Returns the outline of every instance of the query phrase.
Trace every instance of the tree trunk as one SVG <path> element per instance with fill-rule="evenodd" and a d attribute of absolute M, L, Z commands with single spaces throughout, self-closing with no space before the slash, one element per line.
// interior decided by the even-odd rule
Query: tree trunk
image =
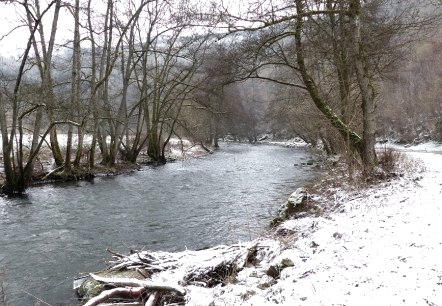
<path fill-rule="evenodd" d="M 361 22 L 360 18 L 361 12 L 361 5 L 360 0 L 352 0 L 350 4 L 350 16 L 352 20 L 354 35 L 354 57 L 356 73 L 359 88 L 361 93 L 363 117 L 363 135 L 362 158 L 365 173 L 370 173 L 377 164 L 377 159 L 375 149 L 375 110 L 376 106 L 375 99 L 376 98 L 375 91 L 367 71 L 366 63 L 366 59 L 361 37 Z"/>
<path fill-rule="evenodd" d="M 38 149 L 39 140 L 42 122 L 43 113 L 43 109 L 42 107 L 38 107 L 36 111 L 35 121 L 33 131 L 33 135 L 30 153 L 31 157 Z M 28 184 L 32 179 L 32 174 L 34 167 L 35 162 L 35 158 L 31 158 L 24 169 L 24 174 L 23 172 L 24 180 L 25 184 Z"/>
<path fill-rule="evenodd" d="M 74 160 L 73 164 L 75 168 L 79 168 L 81 163 L 81 159 L 83 155 L 84 139 L 84 128 L 82 127 L 78 127 L 78 133 L 77 131 L 78 138 L 76 152 L 75 160 Z"/>
<path fill-rule="evenodd" d="M 55 3 L 55 8 L 53 17 L 50 38 L 47 47 L 42 23 L 39 24 L 38 31 L 40 40 L 41 50 L 43 60 L 37 63 L 41 72 L 42 82 L 42 92 L 48 106 L 48 113 L 51 124 L 55 121 L 54 115 L 55 103 L 55 96 L 53 90 L 53 86 L 51 72 L 51 67 L 53 51 L 55 44 L 55 39 L 58 26 L 59 14 L 61 7 L 61 0 L 56 0 L 51 3 Z M 64 161 L 62 151 L 61 151 L 57 136 L 56 126 L 54 125 L 50 133 L 51 150 L 57 167 L 63 166 Z M 36 54 L 37 58 L 41 58 L 39 49 L 38 49 L 36 40 L 33 36 L 32 40 L 35 54 Z M 37 18 L 43 17 L 40 11 L 40 0 L 35 1 L 36 11 Z M 32 17 L 28 11 L 28 21 L 32 20 Z"/>
<path fill-rule="evenodd" d="M 2 138 L 2 145 L 3 161 L 5 177 L 6 178 L 5 183 L 2 187 L 2 192 L 9 194 L 17 192 L 24 192 L 24 185 L 23 188 L 18 186 L 17 178 L 18 176 L 15 170 L 15 166 L 11 155 L 13 150 L 13 143 L 9 142 L 9 138 L 7 124 L 6 113 L 6 109 L 4 103 L 2 94 L 0 92 L 0 127 Z"/>
<path fill-rule="evenodd" d="M 23 167 L 23 133 L 21 123 L 22 117 L 29 114 L 37 108 L 34 107 L 20 116 L 19 113 L 19 95 L 21 82 L 23 77 L 30 50 L 35 40 L 35 34 L 40 26 L 43 15 L 56 3 L 55 16 L 58 12 L 60 1 L 53 0 L 48 6 L 40 15 L 39 11 L 37 18 L 32 20 L 34 22 L 29 24 L 30 36 L 27 42 L 26 48 L 22 57 L 14 88 L 12 100 L 12 122 L 10 127 L 10 131 L 8 136 L 8 127 L 6 119 L 6 109 L 2 98 L 0 95 L 0 126 L 2 135 L 3 149 L 3 158 L 6 181 L 4 186 L 2 186 L 2 192 L 10 194 L 20 194 L 24 192 L 26 187 L 25 174 L 32 172 L 33 161 L 40 147 L 36 146 L 34 153 L 32 151 L 25 169 Z M 18 165 L 14 159 L 14 143 L 16 140 L 16 129 L 19 128 L 19 141 L 17 150 L 18 156 Z M 31 13 L 27 2 L 21 3 L 25 8 L 28 16 Z M 40 124 L 37 120 L 36 125 L 39 129 Z M 51 34 L 51 38 L 55 35 L 54 30 Z M 34 138 L 33 145 L 35 140 Z M 38 120 L 38 112 L 37 117 Z"/>
<path fill-rule="evenodd" d="M 68 175 L 70 175 L 72 170 L 71 166 L 72 146 L 73 127 L 70 125 L 69 124 L 67 137 L 66 152 L 65 157 L 64 168 L 63 172 Z"/>
<path fill-rule="evenodd" d="M 71 80 L 71 105 L 74 109 L 73 112 L 77 111 L 80 116 L 80 87 L 81 61 L 80 63 L 81 51 L 79 25 L 79 13 L 80 9 L 79 4 L 79 0 L 75 0 L 74 19 L 74 28 L 73 51 L 72 71 Z M 74 164 L 75 163 L 77 167 L 80 162 L 82 147 L 83 138 L 82 131 L 82 127 L 78 127 L 78 131 L 77 152 Z M 65 166 L 65 172 L 69 174 L 71 170 L 71 163 L 70 156 L 71 158 L 72 135 L 72 126 L 69 126 L 68 143 L 67 150 L 69 150 L 69 161 L 66 155 L 66 161 L 65 165 L 69 165 L 67 169 Z"/>
<path fill-rule="evenodd" d="M 305 61 L 305 54 L 303 44 L 304 10 L 304 5 L 303 0 L 296 0 L 296 5 L 297 13 L 295 33 L 294 34 L 296 46 L 296 53 L 297 61 L 302 80 L 306 87 L 309 94 L 315 105 L 334 127 L 337 129 L 345 143 L 347 143 L 350 150 L 357 152 L 360 157 L 363 158 L 363 139 L 355 132 L 332 110 L 330 106 L 323 98 L 314 80 L 309 73 Z"/>
<path fill-rule="evenodd" d="M 159 137 L 156 128 L 152 128 L 149 137 L 148 148 L 147 153 L 150 158 L 155 161 L 160 161 L 161 157 L 161 149 L 160 142 L 158 138 Z M 151 126 L 155 126 L 154 124 Z"/>

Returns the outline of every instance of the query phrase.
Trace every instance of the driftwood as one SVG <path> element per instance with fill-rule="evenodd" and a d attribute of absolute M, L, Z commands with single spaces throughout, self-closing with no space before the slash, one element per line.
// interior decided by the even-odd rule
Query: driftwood
<path fill-rule="evenodd" d="M 153 282 L 149 281 L 140 280 L 131 278 L 111 278 L 101 277 L 92 273 L 91 272 L 90 276 L 97 281 L 115 286 L 116 287 L 139 287 L 155 291 L 171 291 L 183 296 L 186 294 L 186 290 L 182 287 L 178 285 L 174 286 L 163 284 L 154 284 Z"/>
<path fill-rule="evenodd" d="M 49 178 L 50 176 L 59 171 L 64 167 L 64 165 L 59 167 L 58 167 L 54 169 L 45 175 L 42 179 L 43 181 Z"/>
<path fill-rule="evenodd" d="M 97 296 L 89 300 L 84 306 L 91 306 L 102 305 L 102 303 L 107 301 L 112 298 L 129 298 L 138 300 L 142 300 L 142 296 L 151 291 L 149 298 L 145 304 L 145 305 L 152 306 L 156 305 L 162 292 L 166 291 L 175 293 L 180 296 L 184 296 L 186 292 L 184 288 L 178 285 L 174 286 L 163 284 L 156 284 L 150 281 L 134 279 L 132 278 L 112 278 L 102 277 L 91 273 L 90 276 L 96 281 L 117 287 L 112 289 L 106 290 Z M 137 305 L 142 305 L 139 302 Z M 111 305 L 118 305 L 116 304 L 108 304 Z"/>
<path fill-rule="evenodd" d="M 157 302 L 160 296 L 160 292 L 158 291 L 154 291 L 156 292 L 153 292 L 150 296 L 148 300 L 145 304 L 145 306 L 154 306 Z"/>
<path fill-rule="evenodd" d="M 110 299 L 111 298 L 124 296 L 127 297 L 127 296 L 134 297 L 140 297 L 141 295 L 146 289 L 142 287 L 138 287 L 136 288 L 116 288 L 104 291 L 102 293 L 95 297 L 89 300 L 84 306 L 95 306 L 100 304 Z"/>
<path fill-rule="evenodd" d="M 110 262 L 111 266 L 108 271 L 136 270 L 140 269 L 147 274 L 146 279 L 102 277 L 94 274 L 90 274 L 91 278 L 108 286 L 116 288 L 105 291 L 97 297 L 93 298 L 85 305 L 94 306 L 116 297 L 122 298 L 132 294 L 132 299 L 126 300 L 136 302 L 134 305 L 152 306 L 163 303 L 183 303 L 186 292 L 184 287 L 190 285 L 206 287 L 222 286 L 235 280 L 237 273 L 245 267 L 257 264 L 261 259 L 261 250 L 269 247 L 260 243 L 239 244 L 227 246 L 220 246 L 198 251 L 192 251 L 188 250 L 175 253 L 142 251 L 127 255 L 110 252 L 116 260 Z M 167 285 L 162 281 L 167 279 Z M 114 306 L 123 304 L 109 304 Z"/>

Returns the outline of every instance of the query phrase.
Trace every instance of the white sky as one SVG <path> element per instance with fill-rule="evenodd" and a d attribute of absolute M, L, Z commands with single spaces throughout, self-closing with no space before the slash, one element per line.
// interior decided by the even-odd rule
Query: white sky
<path fill-rule="evenodd" d="M 20 56 L 23 52 L 28 40 L 30 33 L 28 27 L 23 27 L 15 29 L 19 24 L 23 24 L 19 20 L 25 16 L 23 7 L 2 3 L 0 3 L 0 18 L 1 22 L 0 33 L 0 54 L 7 57 L 11 56 L 16 57 Z M 73 35 L 71 29 L 73 29 L 73 19 L 71 15 L 62 9 L 60 15 L 57 33 L 57 41 L 60 43 L 70 40 Z M 47 13 L 43 19 L 44 25 L 49 25 L 45 27 L 49 31 L 53 16 L 53 9 Z M 42 11 L 46 6 L 46 1 L 42 1 Z M 45 38 L 49 39 L 50 32 L 45 32 Z M 14 31 L 8 35 L 8 34 L 12 30 Z"/>
<path fill-rule="evenodd" d="M 30 33 L 27 27 L 16 28 L 19 24 L 24 24 L 23 20 L 26 15 L 23 7 L 19 5 L 14 5 L 0 0 L 0 18 L 1 22 L 0 31 L 0 55 L 7 57 L 11 56 L 17 58 L 22 54 L 27 43 Z M 63 44 L 73 39 L 73 34 L 74 22 L 73 18 L 66 8 L 60 9 L 60 16 L 57 30 L 56 43 Z M 246 0 L 218 0 L 218 4 L 222 3 L 224 7 L 228 7 L 229 11 L 240 13 L 239 5 L 246 7 L 248 3 L 254 1 Z M 53 6 L 49 12 L 44 16 L 43 21 L 45 32 L 45 37 L 47 41 L 49 40 L 51 25 L 55 6 Z M 105 0 L 94 0 L 92 3 L 95 9 L 105 11 Z M 208 7 L 211 0 L 189 0 L 190 2 L 194 1 L 200 5 Z M 50 0 L 40 0 L 41 12 L 46 8 Z M 279 0 L 265 0 L 264 3 L 268 5 Z M 87 3 L 83 0 L 79 4 L 83 6 Z M 74 0 L 66 1 L 73 4 Z"/>

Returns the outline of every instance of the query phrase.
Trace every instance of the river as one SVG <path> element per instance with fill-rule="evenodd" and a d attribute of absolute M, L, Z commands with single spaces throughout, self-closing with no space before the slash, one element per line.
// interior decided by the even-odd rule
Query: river
<path fill-rule="evenodd" d="M 294 163 L 300 163 L 311 157 L 307 150 L 299 149 L 290 149 L 277 146 L 222 143 L 219 151 L 205 157 L 171 163 L 156 168 L 146 167 L 136 173 L 65 184 L 45 185 L 29 189 L 25 198 L 0 198 L 0 265 L 6 268 L 6 274 L 4 284 L 9 306 L 35 306 L 38 298 L 53 306 L 60 305 L 78 305 L 77 300 L 71 289 L 73 279 L 81 272 L 92 272 L 105 267 L 105 262 L 111 258 L 105 250 L 109 248 L 119 252 L 128 253 L 128 248 L 154 250 L 178 251 L 186 248 L 197 249 L 219 244 L 252 239 L 264 231 L 272 216 L 293 191 L 315 177 L 315 171 L 308 167 L 295 167 Z"/>

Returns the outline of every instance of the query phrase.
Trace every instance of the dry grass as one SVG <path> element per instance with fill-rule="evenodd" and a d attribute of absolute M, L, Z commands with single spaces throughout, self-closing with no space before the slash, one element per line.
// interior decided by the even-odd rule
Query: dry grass
<path fill-rule="evenodd" d="M 393 173 L 397 171 L 400 164 L 400 162 L 403 158 L 403 154 L 402 153 L 398 151 L 388 147 L 383 147 L 378 153 L 378 161 L 381 168 L 384 172 L 389 173 Z"/>

